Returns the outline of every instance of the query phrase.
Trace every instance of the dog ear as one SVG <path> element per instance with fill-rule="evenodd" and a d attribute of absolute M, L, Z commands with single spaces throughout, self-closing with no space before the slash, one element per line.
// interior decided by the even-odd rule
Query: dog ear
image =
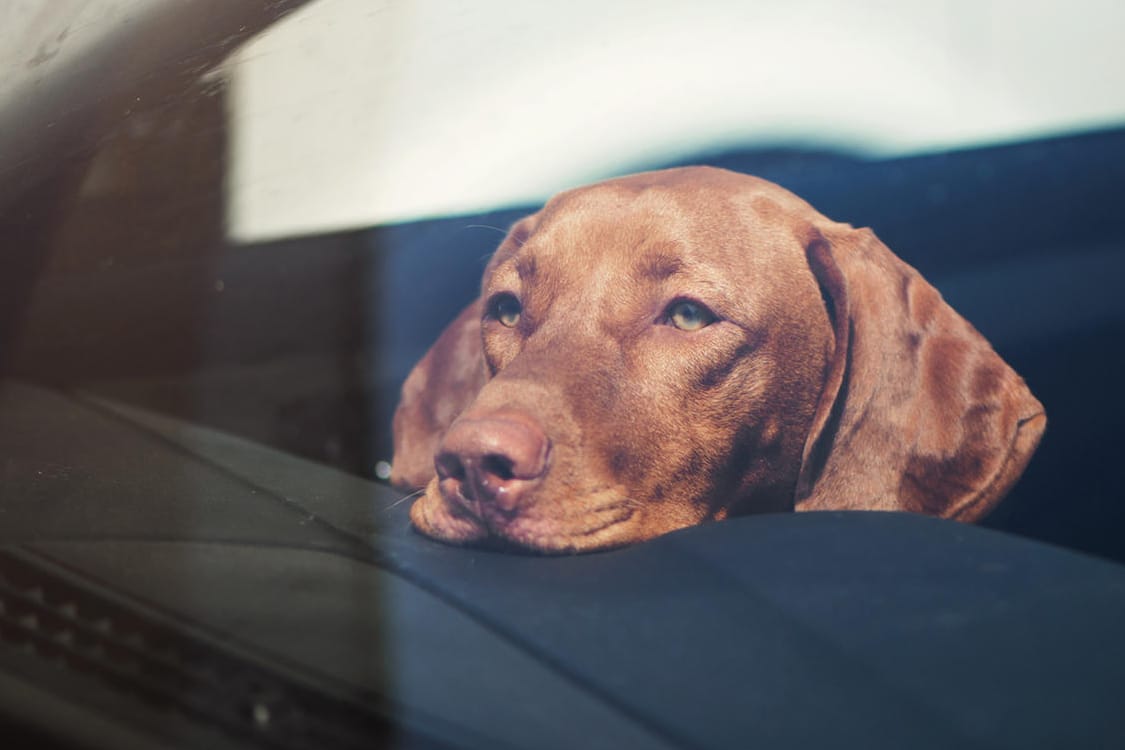
<path fill-rule="evenodd" d="M 479 298 L 462 311 L 415 366 L 403 385 L 400 400 L 393 419 L 393 455 L 390 482 L 404 488 L 423 488 L 435 475 L 434 458 L 440 439 L 451 424 L 472 402 L 486 381 L 487 375 L 481 340 L 481 303 Z"/>
<path fill-rule="evenodd" d="M 917 271 L 900 260 L 870 231 L 841 225 L 816 233 L 807 246 L 808 262 L 820 285 L 834 326 L 835 348 L 805 447 L 796 497 L 797 510 L 840 509 L 908 510 L 971 522 L 986 514 L 1018 479 L 1039 442 L 1046 423 L 1045 411 L 1023 381 Z"/>

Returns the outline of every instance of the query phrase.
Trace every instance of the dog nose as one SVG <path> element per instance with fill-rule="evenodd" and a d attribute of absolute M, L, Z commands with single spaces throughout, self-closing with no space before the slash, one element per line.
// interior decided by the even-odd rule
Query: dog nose
<path fill-rule="evenodd" d="M 475 419 L 457 419 L 442 439 L 435 461 L 435 468 L 444 491 L 456 492 L 464 498 L 492 504 L 508 514 L 518 509 L 529 490 L 537 484 L 546 473 L 551 443 L 541 429 L 532 422 L 521 419 L 497 417 Z"/>

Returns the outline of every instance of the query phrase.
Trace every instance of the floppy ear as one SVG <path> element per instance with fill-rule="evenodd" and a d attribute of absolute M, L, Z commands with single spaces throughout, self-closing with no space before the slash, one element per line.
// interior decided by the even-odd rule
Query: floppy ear
<path fill-rule="evenodd" d="M 872 232 L 840 225 L 814 237 L 807 247 L 808 261 L 821 287 L 834 326 L 835 348 L 805 448 L 796 498 L 797 510 L 842 509 L 908 510 L 972 522 L 995 506 L 1023 471 L 1039 441 L 1046 423 L 1045 411 L 1023 381 L 917 271 L 897 258 Z"/>
<path fill-rule="evenodd" d="M 487 376 L 481 341 L 481 303 L 479 298 L 462 311 L 415 366 L 403 385 L 400 400 L 393 419 L 393 455 L 390 482 L 401 487 L 422 488 L 435 476 L 434 457 L 439 441 L 452 422 L 470 405 L 486 381 Z"/>

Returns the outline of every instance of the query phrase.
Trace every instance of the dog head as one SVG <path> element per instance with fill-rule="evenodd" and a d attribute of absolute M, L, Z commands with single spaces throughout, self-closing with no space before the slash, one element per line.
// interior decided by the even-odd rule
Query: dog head
<path fill-rule="evenodd" d="M 456 319 L 408 377 L 396 417 L 392 482 L 426 488 L 411 510 L 412 523 L 427 535 L 458 544 L 491 540 L 542 551 L 582 551 L 626 544 L 706 521 L 755 512 L 840 508 L 909 510 L 968 520 L 982 516 L 999 500 L 1027 463 L 1045 424 L 1043 410 L 1022 381 L 918 273 L 894 256 L 871 232 L 831 222 L 790 192 L 754 177 L 709 168 L 685 168 L 625 177 L 561 194 L 513 227 L 485 270 L 480 298 Z"/>

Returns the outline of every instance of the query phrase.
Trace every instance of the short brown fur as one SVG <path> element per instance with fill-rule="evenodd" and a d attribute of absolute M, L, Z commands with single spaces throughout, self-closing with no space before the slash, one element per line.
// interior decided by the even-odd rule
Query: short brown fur
<path fill-rule="evenodd" d="M 964 520 L 979 519 L 997 503 L 1026 467 L 1045 426 L 1044 410 L 1021 379 L 915 270 L 898 259 L 871 232 L 828 220 L 796 196 L 764 180 L 713 168 L 683 168 L 622 178 L 557 195 L 540 212 L 519 222 L 498 249 L 484 274 L 481 297 L 456 319 L 409 376 L 396 417 L 392 482 L 426 489 L 410 511 L 415 526 L 429 536 L 459 544 L 493 539 L 542 552 L 586 551 L 640 541 L 685 526 L 753 512 L 832 509 L 908 510 Z M 515 514 L 465 502 L 435 477 L 434 456 L 457 416 L 470 420 L 504 419 L 531 426 L 549 441 L 549 467 L 522 495 Z M 665 320 L 668 305 L 678 299 L 698 300 L 717 315 L 716 322 L 694 331 L 679 330 Z M 511 293 L 523 304 L 519 324 L 509 328 L 488 317 L 485 305 L 496 293 Z"/>

